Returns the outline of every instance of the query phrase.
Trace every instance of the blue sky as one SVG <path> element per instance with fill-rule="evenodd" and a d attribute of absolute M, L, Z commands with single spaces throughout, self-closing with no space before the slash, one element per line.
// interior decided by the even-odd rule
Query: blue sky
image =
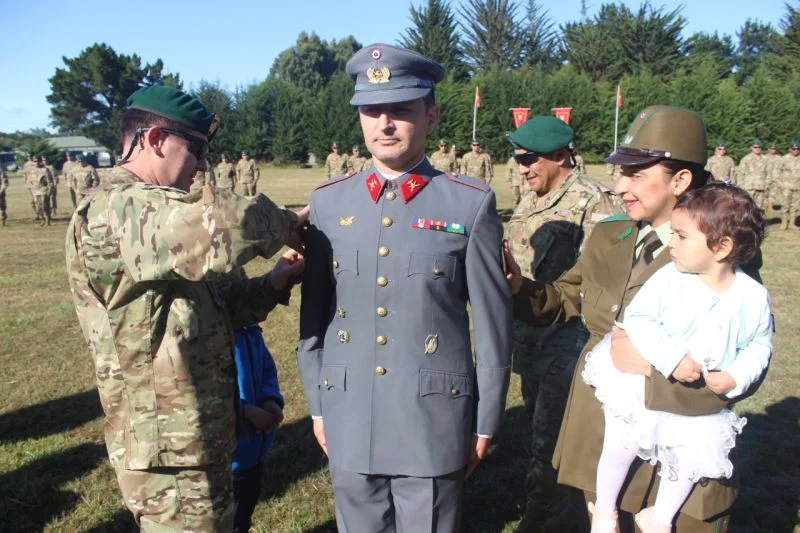
<path fill-rule="evenodd" d="M 228 90 L 262 80 L 281 51 L 293 45 L 300 31 L 315 32 L 323 39 L 339 39 L 351 34 L 362 44 L 377 42 L 394 43 L 409 24 L 409 1 L 349 0 L 330 2 L 321 0 L 212 2 L 201 0 L 189 3 L 175 0 L 121 2 L 86 0 L 65 8 L 63 2 L 52 0 L 4 0 L 0 13 L 2 48 L 0 55 L 0 131 L 10 132 L 38 127 L 49 127 L 48 80 L 63 63 L 62 56 L 73 57 L 95 42 L 106 42 L 119 53 L 138 54 L 145 63 L 161 58 L 167 71 L 179 73 L 187 88 L 203 79 L 220 82 Z M 777 28 L 785 10 L 783 0 L 684 0 L 683 14 L 688 20 L 685 37 L 699 31 L 734 34 L 748 18 L 770 23 Z M 540 0 L 556 24 L 580 19 L 580 0 Z M 588 0 L 590 17 L 600 7 L 602 0 Z M 625 0 L 626 5 L 636 8 L 640 2 Z M 454 7 L 460 6 L 464 0 L 450 0 Z M 417 6 L 425 0 L 412 0 Z M 663 2 L 672 7 L 676 2 Z"/>

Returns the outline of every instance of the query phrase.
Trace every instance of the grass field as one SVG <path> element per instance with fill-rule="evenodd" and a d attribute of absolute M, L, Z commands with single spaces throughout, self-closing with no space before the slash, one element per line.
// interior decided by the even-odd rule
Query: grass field
<path fill-rule="evenodd" d="M 71 207 L 66 187 L 59 189 L 59 213 L 51 227 L 37 228 L 20 177 L 13 173 L 8 194 L 9 216 L 8 227 L 0 228 L 0 531 L 135 531 L 135 524 L 123 506 L 103 443 L 101 410 L 94 386 L 93 366 L 85 350 L 69 292 L 64 263 L 64 238 Z M 800 232 L 782 232 L 773 218 L 764 248 L 763 280 L 771 292 L 777 328 L 771 371 L 757 394 L 736 406 L 737 413 L 747 415 L 749 422 L 737 445 L 742 489 L 733 511 L 732 531 L 799 532 L 800 434 L 797 422 L 800 415 L 800 323 L 795 306 L 800 303 Z M 294 354 L 298 327 L 299 293 L 297 289 L 290 306 L 274 310 L 264 325 L 266 340 L 276 358 L 286 402 L 286 420 L 268 459 L 265 485 L 254 518 L 256 532 L 335 532 L 332 496 L 324 458 L 311 435 L 310 421 Z M 514 377 L 509 395 L 506 420 L 490 457 L 466 483 L 464 529 L 471 532 L 513 531 L 524 505 L 524 474 L 530 433 L 519 393 L 518 379 Z M 306 203 L 313 187 L 324 178 L 320 169 L 263 169 L 259 189 L 279 203 L 297 207 Z M 507 218 L 513 203 L 507 186 L 498 180 L 495 184 L 500 212 Z M 257 260 L 247 266 L 251 275 L 269 269 L 268 261 Z M 600 166 L 590 168 L 591 175 L 604 176 Z"/>

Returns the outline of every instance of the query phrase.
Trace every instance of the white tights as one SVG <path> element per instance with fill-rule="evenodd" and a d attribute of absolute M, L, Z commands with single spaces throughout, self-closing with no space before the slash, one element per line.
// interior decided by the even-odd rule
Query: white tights
<path fill-rule="evenodd" d="M 623 441 L 623 429 L 626 423 L 613 415 L 606 414 L 605 421 L 605 433 L 603 447 L 597 469 L 596 488 L 597 498 L 595 504 L 596 509 L 605 513 L 613 513 L 617 508 L 617 502 L 621 488 L 629 472 L 630 467 L 637 456 L 634 446 L 626 447 Z M 662 476 L 654 507 L 654 521 L 660 524 L 671 525 L 680 508 L 686 500 L 694 485 L 688 477 L 680 476 Z"/>

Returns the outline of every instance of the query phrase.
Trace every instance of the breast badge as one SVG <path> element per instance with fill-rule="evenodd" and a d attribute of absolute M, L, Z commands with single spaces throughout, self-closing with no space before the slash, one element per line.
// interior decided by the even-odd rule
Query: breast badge
<path fill-rule="evenodd" d="M 428 335 L 425 341 L 424 350 L 424 355 L 431 355 L 437 350 L 438 346 L 438 335 L 432 334 L 433 335 Z"/>
<path fill-rule="evenodd" d="M 339 220 L 339 225 L 342 226 L 350 226 L 354 223 L 355 215 L 351 215 L 353 216 L 340 217 Z"/>
<path fill-rule="evenodd" d="M 340 343 L 345 344 L 349 343 L 350 339 L 350 334 L 348 330 L 338 330 L 337 335 L 337 337 Z"/>

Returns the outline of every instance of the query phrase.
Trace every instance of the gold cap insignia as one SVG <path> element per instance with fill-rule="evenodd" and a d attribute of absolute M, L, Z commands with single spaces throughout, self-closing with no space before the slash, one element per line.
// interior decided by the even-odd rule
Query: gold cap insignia
<path fill-rule="evenodd" d="M 351 215 L 353 216 L 341 217 L 339 219 L 339 225 L 342 226 L 350 226 L 352 225 L 355 218 L 355 215 Z"/>
<path fill-rule="evenodd" d="M 385 66 L 378 69 L 372 67 L 368 68 L 366 73 L 369 83 L 375 84 L 388 83 L 390 79 L 391 74 L 389 69 Z"/>
<path fill-rule="evenodd" d="M 432 334 L 433 335 L 428 335 L 425 341 L 424 354 L 427 355 L 431 355 L 437 350 L 438 346 L 438 335 Z"/>

